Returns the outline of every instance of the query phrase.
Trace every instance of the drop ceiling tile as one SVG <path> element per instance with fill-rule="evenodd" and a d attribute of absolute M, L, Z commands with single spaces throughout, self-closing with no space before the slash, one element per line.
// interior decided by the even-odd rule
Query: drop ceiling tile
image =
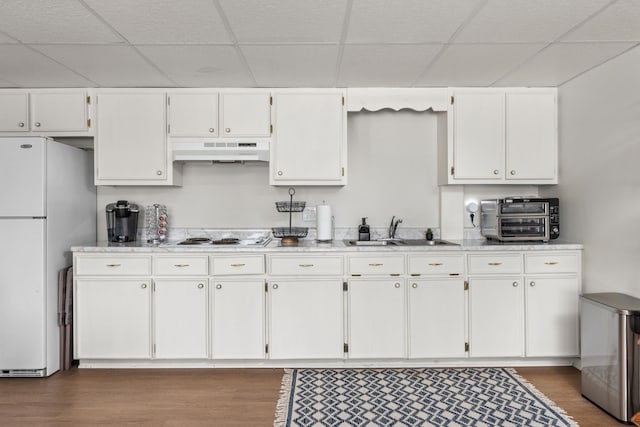
<path fill-rule="evenodd" d="M 245 45 L 240 47 L 259 86 L 286 87 L 326 87 L 335 85 L 335 73 L 339 47 L 330 45 Z"/>
<path fill-rule="evenodd" d="M 76 0 L 22 0 L 18 1 L 0 1 L 0 29 L 9 35 L 25 43 L 113 43 L 122 42 L 122 39 L 92 13 Z"/>
<path fill-rule="evenodd" d="M 578 28 L 562 40 L 564 41 L 640 41 L 640 1 L 634 0 L 620 0 L 610 6 Z"/>
<path fill-rule="evenodd" d="M 448 46 L 446 49 L 420 78 L 416 84 L 423 86 L 489 86 L 530 57 L 543 48 L 546 44 L 458 44 Z"/>
<path fill-rule="evenodd" d="M 138 46 L 138 49 L 170 78 L 180 86 L 185 87 L 251 87 L 255 85 L 235 48 L 231 46 L 194 45 L 152 46 Z"/>
<path fill-rule="evenodd" d="M 446 42 L 477 6 L 481 1 L 457 0 L 405 0 L 395 1 L 391 3 L 387 0 L 354 0 L 350 16 L 346 43 L 408 43 L 431 42 Z"/>
<path fill-rule="evenodd" d="M 0 78 L 7 81 L 11 82 L 11 86 L 30 87 L 81 87 L 92 86 L 91 82 L 69 70 L 52 60 L 22 45 L 0 45 Z"/>
<path fill-rule="evenodd" d="M 300 42 L 308 43 L 339 42 L 346 12 L 346 0 L 319 1 L 315 0 L 219 0 L 236 38 L 240 43 L 277 43 Z"/>
<path fill-rule="evenodd" d="M 551 42 L 568 31 L 611 1 L 609 0 L 489 0 L 486 5 L 478 13 L 461 31 L 456 38 L 454 42 Z"/>
<path fill-rule="evenodd" d="M 338 79 L 338 86 L 388 86 L 409 87 L 414 83 L 437 53 L 442 49 L 442 45 L 438 44 L 431 45 L 349 45 L 345 46 Z"/>
<path fill-rule="evenodd" d="M 633 43 L 563 43 L 551 45 L 515 71 L 499 81 L 495 86 L 559 86 L 576 76 L 615 57 L 631 47 Z"/>
<path fill-rule="evenodd" d="M 222 20 L 212 0 L 108 0 L 84 0 L 92 8 L 131 43 L 229 43 L 230 39 Z"/>
<path fill-rule="evenodd" d="M 146 61 L 134 48 L 127 46 L 89 45 L 34 45 L 35 48 L 52 58 L 91 80 L 99 86 L 106 87 L 136 87 L 173 86 L 174 84 Z"/>

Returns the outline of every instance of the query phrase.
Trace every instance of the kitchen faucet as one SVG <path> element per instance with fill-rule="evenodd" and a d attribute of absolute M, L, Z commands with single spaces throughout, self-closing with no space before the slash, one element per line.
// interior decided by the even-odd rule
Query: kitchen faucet
<path fill-rule="evenodd" d="M 389 238 L 391 239 L 395 239 L 395 236 L 398 225 L 404 221 L 398 217 L 397 221 L 395 218 L 397 217 L 393 216 L 392 217 L 391 222 L 389 228 Z"/>

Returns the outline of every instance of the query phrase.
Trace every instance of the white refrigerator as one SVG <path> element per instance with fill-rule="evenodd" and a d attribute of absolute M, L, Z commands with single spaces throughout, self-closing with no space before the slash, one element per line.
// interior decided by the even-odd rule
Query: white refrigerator
<path fill-rule="evenodd" d="M 48 376 L 60 369 L 60 328 L 58 324 L 58 271 L 72 264 L 70 246 L 96 242 L 96 192 L 93 182 L 92 154 L 87 151 L 40 137 L 0 138 L 0 377 L 39 377 Z"/>

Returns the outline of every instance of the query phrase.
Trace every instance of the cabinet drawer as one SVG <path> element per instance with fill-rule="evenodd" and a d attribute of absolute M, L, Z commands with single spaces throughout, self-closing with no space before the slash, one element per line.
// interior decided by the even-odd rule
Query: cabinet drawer
<path fill-rule="evenodd" d="M 124 255 L 122 256 L 76 256 L 75 261 L 74 271 L 77 276 L 88 275 L 112 276 L 121 275 L 132 275 L 134 276 L 151 275 L 151 255 Z"/>
<path fill-rule="evenodd" d="M 404 256 L 399 255 L 397 256 L 381 256 L 351 257 L 349 259 L 349 274 L 354 275 L 378 275 L 403 274 L 405 270 L 404 265 Z"/>
<path fill-rule="evenodd" d="M 342 256 L 325 256 L 303 257 L 282 257 L 272 256 L 270 259 L 270 274 L 275 275 L 342 275 L 344 270 Z"/>
<path fill-rule="evenodd" d="M 469 255 L 468 260 L 469 274 L 520 274 L 522 271 L 522 257 L 521 253 L 514 253 L 512 254 L 485 254 Z"/>
<path fill-rule="evenodd" d="M 263 274 L 265 269 L 263 255 L 252 255 L 248 256 L 216 256 L 212 258 L 212 273 L 215 275 L 238 275 Z"/>
<path fill-rule="evenodd" d="M 526 273 L 577 273 L 579 270 L 579 261 L 577 253 L 542 253 L 538 254 L 525 254 L 525 269 Z"/>
<path fill-rule="evenodd" d="M 428 255 L 409 255 L 408 266 L 409 274 L 414 275 L 437 275 L 460 276 L 464 275 L 464 255 L 443 255 L 432 254 Z"/>
<path fill-rule="evenodd" d="M 154 257 L 154 271 L 156 275 L 185 276 L 208 275 L 208 256 L 204 255 L 200 256 L 190 256 L 186 257 L 180 256 L 158 256 Z"/>

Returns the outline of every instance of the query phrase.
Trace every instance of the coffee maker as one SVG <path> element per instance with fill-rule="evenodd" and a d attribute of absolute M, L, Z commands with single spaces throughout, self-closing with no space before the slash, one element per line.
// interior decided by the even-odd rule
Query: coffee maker
<path fill-rule="evenodd" d="M 106 219 L 108 238 L 109 242 L 130 242 L 136 240 L 137 232 L 137 227 L 139 210 L 137 205 L 131 204 L 125 200 L 120 200 L 115 203 L 111 203 L 106 206 Z"/>

